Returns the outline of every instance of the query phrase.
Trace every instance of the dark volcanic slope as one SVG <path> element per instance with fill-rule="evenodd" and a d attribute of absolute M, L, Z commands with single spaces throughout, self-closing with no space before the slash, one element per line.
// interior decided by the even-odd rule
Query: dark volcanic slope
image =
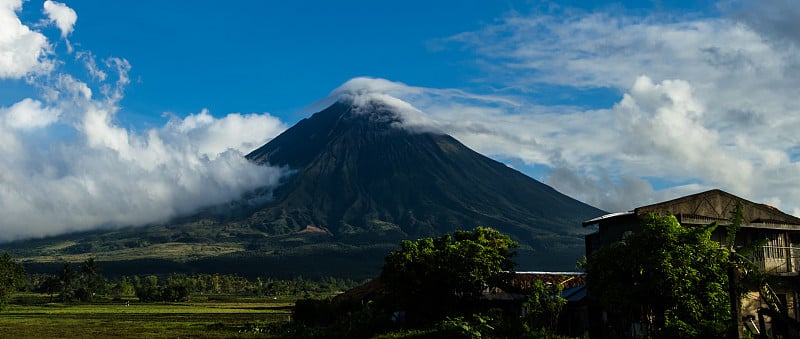
<path fill-rule="evenodd" d="M 566 250 L 565 255 L 579 257 L 582 251 L 582 221 L 601 214 L 600 210 L 575 200 L 498 162 L 476 153 L 448 135 L 414 132 L 397 126 L 401 119 L 384 104 L 373 102 L 366 107 L 355 108 L 349 103 L 340 102 L 303 120 L 248 156 L 254 162 L 285 166 L 296 171 L 274 194 L 274 204 L 250 217 L 252 221 L 271 233 L 292 232 L 310 225 L 326 228 L 339 240 L 359 242 L 437 235 L 459 228 L 471 228 L 478 225 L 490 226 L 509 234 L 533 250 L 548 249 L 557 251 Z"/>

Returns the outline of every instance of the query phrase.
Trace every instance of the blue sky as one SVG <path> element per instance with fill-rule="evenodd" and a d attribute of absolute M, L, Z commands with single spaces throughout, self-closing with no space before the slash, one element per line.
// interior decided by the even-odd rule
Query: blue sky
<path fill-rule="evenodd" d="M 207 108 L 215 114 L 234 112 L 271 112 L 290 122 L 299 118 L 293 115 L 307 105 L 323 97 L 347 80 L 357 76 L 369 76 L 391 79 L 433 87 L 455 87 L 470 82 L 476 67 L 461 51 L 434 48 L 437 40 L 464 31 L 477 29 L 516 6 L 499 2 L 492 7 L 483 6 L 484 1 L 469 1 L 453 3 L 356 1 L 352 2 L 244 2 L 222 5 L 217 1 L 197 1 L 188 6 L 182 2 L 146 1 L 115 1 L 102 4 L 81 2 L 69 5 L 81 15 L 71 39 L 90 49 L 98 56 L 117 56 L 126 58 L 132 65 L 131 75 L 135 83 L 129 87 L 122 103 L 126 112 L 159 116 L 161 111 L 171 111 L 181 115 Z M 26 6 L 36 8 L 31 1 Z"/>
<path fill-rule="evenodd" d="M 99 58 L 120 57 L 130 61 L 133 85 L 127 87 L 121 118 L 133 116 L 131 123 L 138 124 L 137 118 L 152 116 L 158 118 L 165 111 L 186 115 L 207 107 L 215 116 L 233 112 L 269 112 L 291 123 L 301 117 L 293 115 L 351 78 L 362 76 L 382 78 L 425 87 L 473 89 L 477 91 L 490 91 L 499 84 L 482 82 L 486 75 L 471 50 L 442 41 L 459 33 L 479 30 L 511 13 L 526 13 L 536 10 L 548 10 L 553 4 L 524 1 L 410 1 L 396 2 L 352 1 L 244 2 L 222 5 L 217 1 L 198 1 L 191 4 L 169 1 L 114 1 L 99 3 L 77 1 L 67 4 L 80 15 L 70 40 L 91 51 Z M 686 11 L 707 10 L 694 5 L 703 1 L 660 4 L 642 1 L 623 3 L 590 2 L 593 8 L 611 8 L 615 11 Z M 23 21 L 36 22 L 42 18 L 40 2 L 31 0 L 24 3 Z M 65 45 L 54 39 L 57 52 L 63 52 Z M 585 5 L 587 1 L 571 1 L 569 5 Z M 613 98 L 601 98 L 602 103 L 615 100 L 619 93 Z M 546 91 L 540 99 L 552 101 Z M 44 33 L 58 33 L 54 26 Z"/>
<path fill-rule="evenodd" d="M 5 217 L 5 240 L 100 227 L 157 222 L 236 197 L 255 185 L 273 185 L 285 172 L 280 169 L 253 166 L 240 157 L 308 115 L 331 93 L 361 93 L 408 102 L 407 126 L 433 128 L 452 135 L 469 146 L 581 200 L 612 212 L 717 187 L 798 215 L 800 196 L 794 188 L 800 177 L 800 139 L 795 132 L 800 125 L 798 94 L 800 87 L 800 12 L 789 0 L 657 1 L 405 1 L 401 2 L 349 1 L 327 2 L 219 1 L 80 1 L 0 0 L 0 159 L 0 211 Z"/>

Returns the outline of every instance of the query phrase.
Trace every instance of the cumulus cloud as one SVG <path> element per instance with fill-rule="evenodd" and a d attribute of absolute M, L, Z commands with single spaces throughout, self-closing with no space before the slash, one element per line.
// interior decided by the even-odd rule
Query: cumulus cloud
<path fill-rule="evenodd" d="M 268 141 L 287 127 L 280 120 L 268 114 L 246 114 L 234 113 L 218 118 L 205 111 L 184 117 L 170 115 L 163 126 L 137 132 L 120 126 L 116 122 L 131 66 L 126 59 L 110 57 L 97 62 L 92 52 L 80 51 L 75 60 L 83 65 L 96 82 L 92 85 L 55 67 L 47 77 L 30 77 L 27 82 L 41 91 L 41 98 L 24 98 L 7 106 L 0 105 L 0 172 L 0 212 L 3 216 L 0 241 L 60 234 L 64 232 L 160 222 L 196 211 L 200 207 L 224 203 L 241 197 L 243 193 L 257 189 L 274 187 L 285 171 L 278 168 L 255 165 L 244 158 L 244 154 Z M 0 40 L 0 47 L 21 55 L 16 46 L 38 46 L 40 54 L 29 57 L 40 64 L 22 67 L 14 62 L 13 68 L 0 68 L 0 74 L 8 78 L 22 77 L 43 68 L 43 53 L 48 52 L 46 38 L 20 24 L 15 12 L 20 9 L 21 2 L 0 1 L 0 16 L 10 14 L 19 32 L 12 34 L 0 28 L 0 36 L 17 40 Z M 74 24 L 73 12 L 65 11 L 66 6 L 47 1 L 45 11 L 58 25 L 64 35 L 68 35 Z M 0 25 L 12 26 L 8 20 L 0 20 Z M 70 60 L 56 60 L 63 64 Z"/>
<path fill-rule="evenodd" d="M 407 86 L 401 83 L 361 79 L 347 91 L 359 93 L 359 86 L 407 101 L 433 125 L 484 154 L 506 159 L 518 159 L 529 165 L 544 168 L 543 181 L 583 201 L 608 210 L 622 210 L 707 189 L 719 188 L 755 201 L 768 202 L 790 213 L 800 214 L 800 194 L 793 188 L 800 179 L 800 139 L 795 132 L 800 126 L 800 103 L 796 99 L 799 93 L 800 45 L 775 43 L 779 33 L 789 40 L 789 30 L 777 29 L 794 11 L 765 14 L 754 17 L 642 16 L 632 16 L 603 10 L 592 13 L 573 11 L 551 14 L 534 13 L 527 15 L 515 13 L 479 31 L 467 32 L 445 39 L 445 43 L 470 50 L 489 75 L 485 78 L 504 90 L 485 97 L 459 91 Z M 532 94 L 545 87 L 576 93 L 591 88 L 619 94 L 612 105 L 563 106 L 538 104 Z"/>
<path fill-rule="evenodd" d="M 68 37 L 72 32 L 77 19 L 77 13 L 71 8 L 62 3 L 49 0 L 46 0 L 43 5 L 43 11 L 48 17 L 49 21 L 55 24 L 61 32 L 61 36 L 64 40 L 66 44 L 67 50 L 69 53 L 73 53 L 73 48 L 68 38 Z"/>
<path fill-rule="evenodd" d="M 493 106 L 488 114 L 467 114 L 487 134 L 478 141 L 467 133 L 463 139 L 470 146 L 552 168 L 546 182 L 598 207 L 614 210 L 684 193 L 692 189 L 721 188 L 757 201 L 772 202 L 790 212 L 800 212 L 800 195 L 791 188 L 798 179 L 798 138 L 795 132 L 800 122 L 798 97 L 798 45 L 775 42 L 796 39 L 789 23 L 795 22 L 797 10 L 782 10 L 788 2 L 775 0 L 773 8 L 758 2 L 759 11 L 744 14 L 731 9 L 729 17 L 631 16 L 615 11 L 512 14 L 482 30 L 462 33 L 446 39 L 447 43 L 470 49 L 491 74 L 492 81 L 506 85 L 518 99 L 544 86 L 558 86 L 566 91 L 601 88 L 623 93 L 613 107 L 544 107 L 502 107 L 499 120 Z M 460 114 L 446 109 L 446 118 L 463 127 L 464 123 L 452 118 Z M 755 1 L 740 1 L 741 8 L 755 5 Z M 509 131 L 522 140 L 501 136 Z M 631 202 L 630 196 L 644 199 Z M 520 127 L 508 126 L 510 120 Z"/>
<path fill-rule="evenodd" d="M 244 154 L 251 152 L 265 143 L 265 136 L 273 137 L 279 134 L 288 127 L 277 118 L 264 114 L 249 114 L 231 113 L 220 119 L 214 117 L 205 109 L 199 113 L 190 115 L 183 118 L 173 117 L 166 126 L 167 129 L 174 131 L 173 136 L 185 138 L 188 143 L 196 146 L 199 153 L 213 159 L 229 150 Z"/>
<path fill-rule="evenodd" d="M 56 2 L 57 1 L 46 0 L 43 5 L 43 10 L 51 22 L 55 23 L 61 32 L 61 37 L 65 38 L 72 33 L 75 24 L 77 20 L 77 13 L 71 8 L 62 3 Z"/>
<path fill-rule="evenodd" d="M 19 79 L 31 74 L 38 74 L 50 72 L 54 66 L 52 61 L 47 58 L 52 49 L 44 35 L 31 29 L 22 23 L 16 14 L 22 7 L 22 0 L 0 0 L 0 79 Z"/>
<path fill-rule="evenodd" d="M 3 116 L 6 125 L 14 129 L 31 129 L 45 127 L 57 121 L 61 111 L 51 107 L 43 107 L 43 102 L 29 98 L 26 98 L 21 101 L 16 103 L 7 109 L 0 109 L 0 116 Z"/>
<path fill-rule="evenodd" d="M 206 117 L 201 125 L 193 123 L 197 116 L 171 119 L 165 126 L 138 134 L 113 124 L 114 109 L 98 101 L 72 98 L 80 102 L 81 110 L 70 112 L 79 116 L 75 127 L 61 125 L 56 128 L 74 131 L 79 137 L 71 142 L 63 141 L 45 146 L 22 132 L 14 125 L 47 126 L 46 122 L 52 123 L 54 114 L 47 115 L 38 102 L 27 99 L 7 110 L 19 116 L 29 114 L 26 119 L 6 119 L 0 129 L 1 140 L 0 157 L 7 159 L 0 164 L 0 212 L 4 215 L 2 240 L 57 234 L 66 231 L 84 230 L 104 226 L 136 225 L 165 221 L 173 217 L 193 212 L 199 207 L 222 203 L 239 198 L 245 192 L 262 187 L 273 187 L 284 173 L 281 169 L 254 165 L 245 159 L 243 151 L 267 141 L 285 128 L 281 122 L 267 114 L 232 114 L 222 118 Z"/>

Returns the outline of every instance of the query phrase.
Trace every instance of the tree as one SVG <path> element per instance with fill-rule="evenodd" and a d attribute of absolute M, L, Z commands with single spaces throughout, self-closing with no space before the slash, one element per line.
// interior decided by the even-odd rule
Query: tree
<path fill-rule="evenodd" d="M 115 300 L 121 300 L 122 296 L 133 294 L 134 292 L 134 287 L 127 277 L 123 276 L 115 283 L 111 289 L 111 292 Z"/>
<path fill-rule="evenodd" d="M 100 270 L 94 258 L 90 257 L 84 261 L 81 267 L 80 273 L 75 294 L 81 301 L 92 301 L 95 295 L 105 293 L 107 285 L 104 277 L 100 274 Z"/>
<path fill-rule="evenodd" d="M 528 296 L 525 306 L 528 311 L 523 318 L 524 324 L 527 331 L 541 331 L 545 333 L 554 333 L 558 324 L 558 319 L 561 312 L 567 303 L 567 300 L 561 297 L 562 286 L 557 284 L 548 286 L 545 282 L 538 280 L 533 285 L 527 292 Z"/>
<path fill-rule="evenodd" d="M 154 301 L 160 300 L 161 294 L 159 287 L 158 280 L 158 276 L 151 275 L 142 279 L 137 276 L 134 277 L 133 282 L 134 290 L 135 294 L 139 300 L 143 302 Z"/>
<path fill-rule="evenodd" d="M 60 282 L 60 288 L 59 299 L 63 302 L 68 302 L 72 301 L 75 296 L 76 284 L 77 277 L 70 263 L 64 262 L 61 269 L 58 273 L 58 277 Z"/>
<path fill-rule="evenodd" d="M 24 285 L 25 281 L 25 271 L 23 266 L 15 261 L 13 259 L 8 253 L 4 253 L 0 258 L 0 310 L 4 309 L 10 299 L 11 294 L 16 291 L 19 287 Z"/>
<path fill-rule="evenodd" d="M 587 259 L 588 288 L 608 312 L 615 313 L 630 323 L 636 322 L 647 324 L 650 334 L 657 335 L 686 337 L 723 336 L 730 314 L 727 273 L 728 251 L 710 238 L 717 224 L 690 228 L 680 225 L 674 216 L 663 217 L 649 214 L 643 222 L 641 231 L 631 235 L 621 242 L 607 246 L 591 254 Z M 626 329 L 624 324 L 613 324 L 621 334 Z"/>
<path fill-rule="evenodd" d="M 164 301 L 188 301 L 190 292 L 191 279 L 184 275 L 173 274 L 168 277 L 166 283 L 161 292 L 161 299 Z"/>
<path fill-rule="evenodd" d="M 59 277 L 55 275 L 48 275 L 40 282 L 38 290 L 40 292 L 49 294 L 49 302 L 53 302 L 53 297 L 56 292 L 60 292 L 61 288 L 61 281 Z"/>
<path fill-rule="evenodd" d="M 493 229 L 478 227 L 471 231 L 457 231 L 452 235 L 445 235 L 438 238 L 424 238 L 413 241 L 402 241 L 399 250 L 390 253 L 386 258 L 380 279 L 386 286 L 390 302 L 400 309 L 406 311 L 406 320 L 410 323 L 420 323 L 436 321 L 450 315 L 458 315 L 464 311 L 460 306 L 471 304 L 489 287 L 508 287 L 513 274 L 514 263 L 511 259 L 518 244 L 505 235 Z"/>

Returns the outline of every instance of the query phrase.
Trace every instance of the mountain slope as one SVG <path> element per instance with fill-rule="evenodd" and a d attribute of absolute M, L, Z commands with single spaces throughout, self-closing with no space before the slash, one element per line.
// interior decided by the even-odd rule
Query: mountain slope
<path fill-rule="evenodd" d="M 448 135 L 403 128 L 403 115 L 389 104 L 373 101 L 361 106 L 343 100 L 304 120 L 247 156 L 252 161 L 288 167 L 296 172 L 274 192 L 274 204 L 250 217 L 254 224 L 260 224 L 265 231 L 282 232 L 301 229 L 309 225 L 325 228 L 342 241 L 353 242 L 413 238 L 443 234 L 458 228 L 470 228 L 480 225 L 495 227 L 521 242 L 525 250 L 577 259 L 583 250 L 581 221 L 599 215 L 602 211 L 577 201 L 500 163 L 471 150 Z"/>

